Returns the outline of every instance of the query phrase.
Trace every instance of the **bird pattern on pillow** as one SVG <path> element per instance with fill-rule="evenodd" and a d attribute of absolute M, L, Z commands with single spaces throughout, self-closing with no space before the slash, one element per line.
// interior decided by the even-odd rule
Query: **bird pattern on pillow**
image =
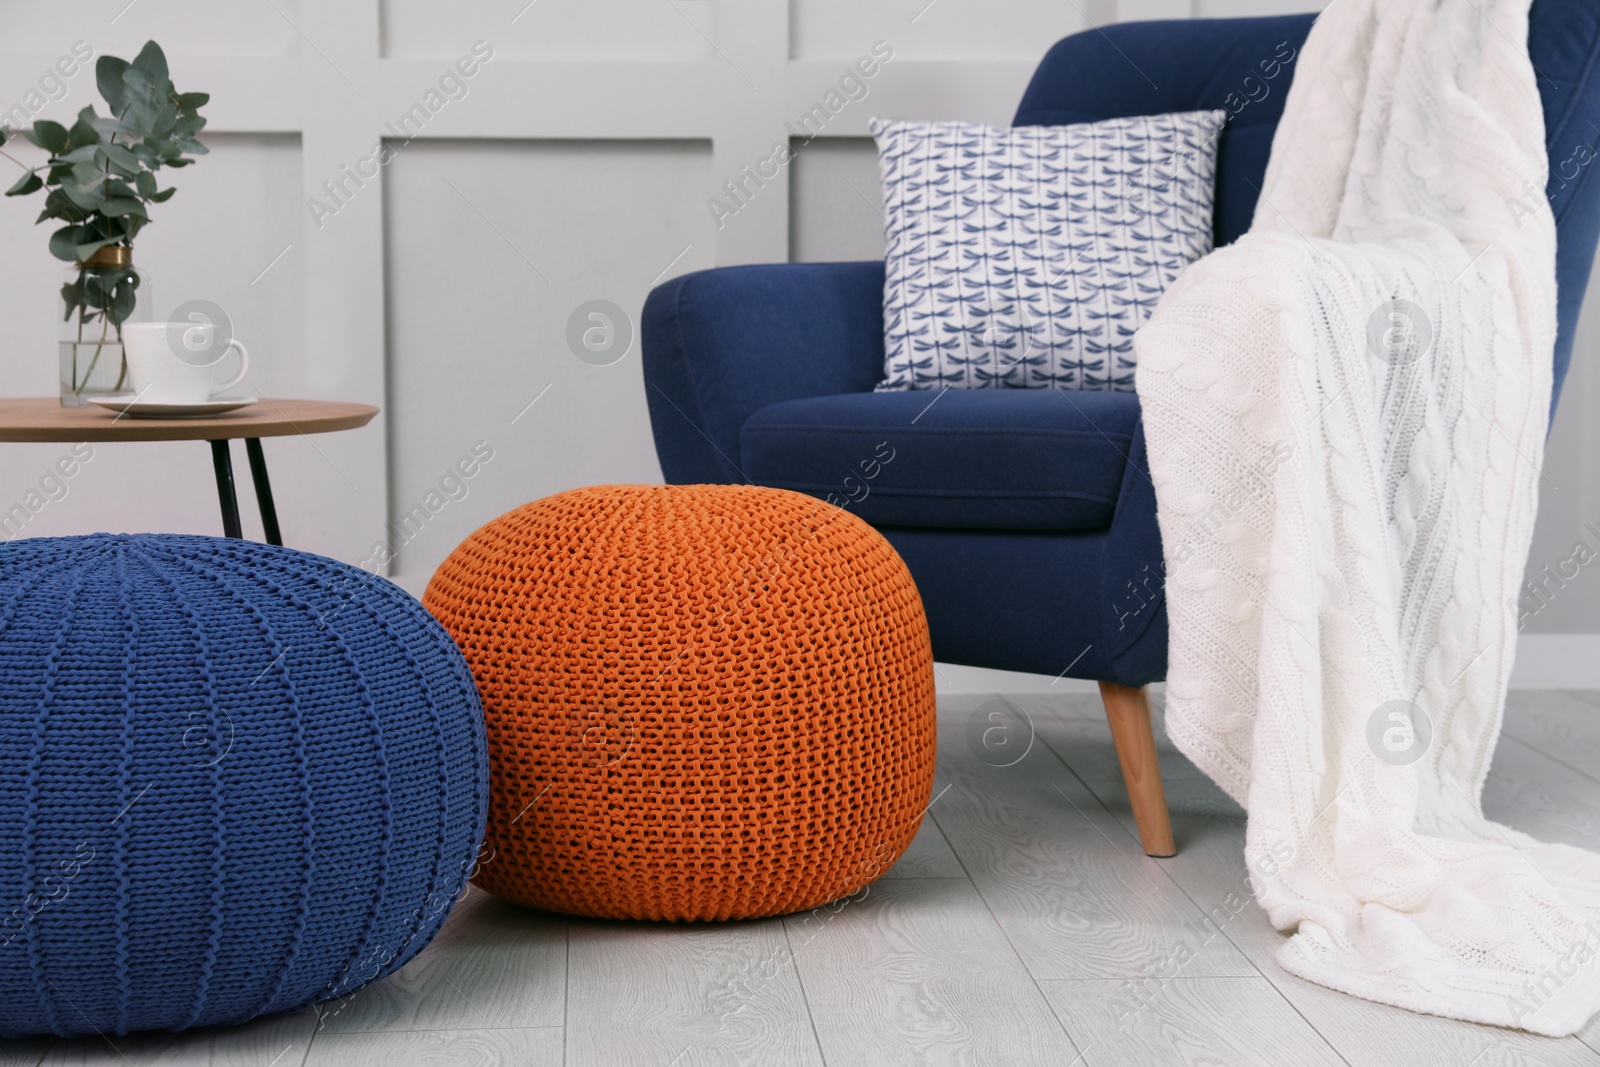
<path fill-rule="evenodd" d="M 1227 114 L 1219 110 L 1127 118 L 1055 127 L 998 127 L 973 123 L 872 120 L 885 194 L 887 250 L 884 306 L 887 377 L 877 390 L 988 388 L 1134 389 L 1133 336 L 1181 269 L 1211 250 L 1217 141 Z"/>

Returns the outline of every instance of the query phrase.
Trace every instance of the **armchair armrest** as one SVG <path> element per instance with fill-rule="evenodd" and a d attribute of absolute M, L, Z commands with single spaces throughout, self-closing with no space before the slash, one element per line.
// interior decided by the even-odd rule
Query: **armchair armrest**
<path fill-rule="evenodd" d="M 641 323 L 642 360 L 652 429 L 663 473 L 669 483 L 727 483 L 747 481 L 739 469 L 739 429 L 752 412 L 775 403 L 806 397 L 870 391 L 883 377 L 882 262 L 754 265 L 714 269 L 680 276 L 652 290 L 645 303 Z"/>
<path fill-rule="evenodd" d="M 1142 418 L 1135 428 L 1112 525 L 1105 538 L 1105 565 L 1101 573 L 1100 603 L 1107 606 L 1103 622 L 1105 629 L 1105 652 L 1111 667 L 1104 680 L 1137 687 L 1166 677 L 1168 616 L 1164 596 L 1166 573 L 1162 540 L 1158 524 L 1155 491 L 1150 474 Z"/>

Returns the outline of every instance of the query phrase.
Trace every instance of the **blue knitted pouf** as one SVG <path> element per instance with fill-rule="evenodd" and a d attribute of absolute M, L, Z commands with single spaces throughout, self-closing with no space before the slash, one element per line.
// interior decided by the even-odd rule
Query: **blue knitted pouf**
<path fill-rule="evenodd" d="M 383 579 L 321 557 L 246 541 L 188 535 L 100 535 L 0 544 L 0 1036 L 110 1034 L 233 1023 L 337 998 L 402 966 L 428 943 L 465 887 L 484 830 L 487 764 L 482 713 L 474 682 L 454 642 L 417 601 Z"/>

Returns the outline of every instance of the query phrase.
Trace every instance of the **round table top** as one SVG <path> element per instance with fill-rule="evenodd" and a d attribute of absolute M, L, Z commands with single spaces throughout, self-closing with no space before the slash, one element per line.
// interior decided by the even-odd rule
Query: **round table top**
<path fill-rule="evenodd" d="M 70 407 L 61 405 L 57 397 L 0 399 L 0 442 L 162 441 L 255 438 L 329 432 L 364 427 L 378 412 L 378 408 L 363 404 L 317 400 L 264 398 L 251 405 L 223 414 L 203 417 L 157 418 L 126 417 L 93 405 Z"/>

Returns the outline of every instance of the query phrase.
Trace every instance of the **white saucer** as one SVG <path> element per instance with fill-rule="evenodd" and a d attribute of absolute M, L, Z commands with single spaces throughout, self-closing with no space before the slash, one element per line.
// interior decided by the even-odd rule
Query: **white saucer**
<path fill-rule="evenodd" d="M 259 398 L 252 397 L 220 398 L 197 404 L 176 404 L 143 402 L 131 397 L 90 397 L 88 402 L 102 408 L 133 418 L 169 418 L 210 416 L 229 412 L 258 402 Z"/>

